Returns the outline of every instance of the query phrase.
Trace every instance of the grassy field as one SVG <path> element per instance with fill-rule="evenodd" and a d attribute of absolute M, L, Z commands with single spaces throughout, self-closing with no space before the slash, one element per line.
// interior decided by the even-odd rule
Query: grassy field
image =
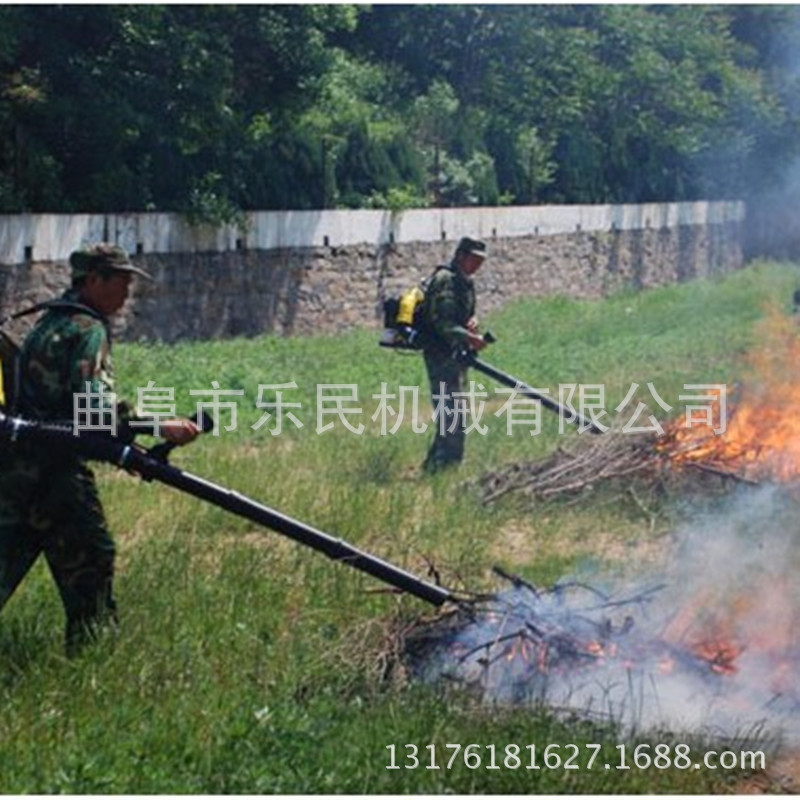
<path fill-rule="evenodd" d="M 485 708 L 468 696 L 403 680 L 397 670 L 387 679 L 396 628 L 433 612 L 420 601 L 384 592 L 378 581 L 188 496 L 105 467 L 98 467 L 105 506 L 120 547 L 117 592 L 122 618 L 121 633 L 69 661 L 62 654 L 62 611 L 47 570 L 39 563 L 0 616 L 0 791 L 5 794 L 362 793 L 713 793 L 734 790 L 741 776 L 705 771 L 548 769 L 387 769 L 391 744 L 437 744 L 524 745 L 602 743 L 605 760 L 612 760 L 621 734 L 610 727 L 558 718 L 546 710 Z M 470 481 L 505 464 L 543 456 L 574 434 L 559 434 L 555 416 L 545 414 L 541 435 L 507 434 L 493 386 L 486 379 L 488 433 L 470 435 L 462 469 L 427 479 L 416 472 L 430 440 L 405 421 L 394 435 L 381 434 L 379 394 L 384 381 L 390 394 L 401 386 L 421 386 L 421 410 L 429 414 L 421 358 L 377 348 L 375 333 L 361 331 L 336 337 L 118 346 L 115 354 L 122 392 L 135 398 L 138 386 L 174 387 L 177 408 L 187 411 L 213 386 L 237 392 L 237 428 L 209 435 L 173 457 L 175 464 L 255 498 L 421 575 L 433 564 L 447 587 L 490 591 L 494 586 L 493 563 L 542 583 L 551 583 L 588 560 L 617 568 L 638 545 L 659 547 L 664 530 L 623 502 L 482 507 Z M 520 302 L 485 321 L 499 337 L 486 359 L 541 388 L 563 383 L 604 384 L 609 411 L 621 402 L 633 383 L 661 421 L 669 417 L 646 392 L 649 381 L 677 415 L 684 383 L 732 382 L 740 377 L 743 355 L 756 337 L 756 324 L 773 307 L 787 314 L 800 274 L 790 265 L 759 264 L 731 276 L 591 302 L 554 299 Z M 365 428 L 358 435 L 333 418 L 333 429 L 317 433 L 318 385 L 358 386 L 357 414 L 346 419 Z M 303 428 L 285 418 L 281 435 L 270 435 L 275 417 L 259 428 L 259 386 L 294 383 L 281 391 Z"/>

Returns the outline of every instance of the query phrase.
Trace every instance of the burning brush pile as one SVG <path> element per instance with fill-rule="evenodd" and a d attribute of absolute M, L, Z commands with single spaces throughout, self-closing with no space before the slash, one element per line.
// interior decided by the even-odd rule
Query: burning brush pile
<path fill-rule="evenodd" d="M 424 681 L 445 681 L 477 694 L 485 703 L 541 704 L 639 729 L 661 727 L 684 731 L 704 731 L 731 736 L 766 728 L 800 742 L 800 627 L 800 507 L 796 490 L 800 477 L 800 350 L 797 331 L 780 326 L 750 363 L 752 374 L 728 409 L 724 433 L 715 433 L 710 427 L 675 425 L 660 436 L 607 435 L 579 438 L 580 449 L 558 452 L 542 462 L 516 465 L 482 478 L 483 502 L 490 503 L 514 491 L 533 500 L 575 496 L 603 481 L 680 481 L 703 488 L 710 479 L 725 487 L 724 501 L 695 512 L 670 536 L 664 566 L 631 580 L 584 573 L 545 589 L 500 570 L 506 588 L 493 597 L 460 608 L 415 630 L 406 642 L 410 670 Z"/>
<path fill-rule="evenodd" d="M 573 496 L 604 483 L 638 481 L 649 484 L 679 485 L 685 489 L 708 489 L 709 481 L 703 482 L 700 477 L 710 477 L 715 483 L 731 487 L 738 483 L 756 485 L 767 482 L 800 483 L 800 349 L 800 339 L 796 323 L 783 317 L 772 316 L 765 322 L 764 345 L 749 354 L 748 379 L 735 387 L 733 399 L 718 393 L 716 402 L 699 420 L 693 416 L 691 427 L 683 417 L 668 425 L 662 434 L 628 434 L 613 429 L 599 437 L 582 436 L 571 450 L 559 448 L 546 460 L 516 464 L 482 476 L 479 486 L 484 504 L 489 504 L 510 493 L 518 493 L 537 500 Z"/>
<path fill-rule="evenodd" d="M 418 627 L 406 640 L 409 670 L 420 680 L 458 686 L 488 704 L 544 706 L 631 729 L 667 729 L 739 736 L 764 731 L 800 738 L 800 646 L 796 634 L 800 613 L 800 591 L 793 576 L 797 506 L 793 499 L 772 486 L 744 491 L 725 512 L 707 516 L 675 534 L 680 544 L 668 569 L 619 584 L 596 574 L 581 575 L 545 589 L 497 568 L 508 588 L 494 596 L 461 607 Z"/>

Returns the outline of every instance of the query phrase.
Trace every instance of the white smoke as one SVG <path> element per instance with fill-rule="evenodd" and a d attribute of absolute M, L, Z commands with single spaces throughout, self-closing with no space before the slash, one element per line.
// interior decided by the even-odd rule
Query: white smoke
<path fill-rule="evenodd" d="M 800 506 L 787 490 L 767 486 L 751 488 L 727 499 L 725 507 L 703 513 L 675 531 L 666 566 L 657 574 L 640 574 L 633 580 L 606 579 L 596 574 L 576 576 L 545 592 L 522 582 L 475 611 L 474 618 L 455 630 L 446 631 L 416 666 L 423 680 L 455 682 L 481 694 L 486 703 L 518 705 L 540 704 L 614 722 L 629 730 L 667 730 L 735 738 L 755 733 L 800 741 L 800 723 L 795 721 L 800 703 L 800 669 L 794 656 L 800 596 L 793 579 L 800 539 Z M 698 641 L 709 649 L 700 651 Z"/>

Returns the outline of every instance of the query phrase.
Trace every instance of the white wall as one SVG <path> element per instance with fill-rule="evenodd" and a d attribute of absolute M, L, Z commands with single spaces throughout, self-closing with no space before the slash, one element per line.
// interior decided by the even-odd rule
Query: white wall
<path fill-rule="evenodd" d="M 585 231 L 633 230 L 744 221 L 745 205 L 741 201 L 699 202 L 693 203 L 462 208 L 410 210 L 398 213 L 376 210 L 270 211 L 249 213 L 246 231 L 232 226 L 192 228 L 181 215 L 151 213 L 106 215 L 78 214 L 0 215 L 0 264 L 18 264 L 28 261 L 62 261 L 83 244 L 105 240 L 116 242 L 132 253 L 223 252 L 242 247 L 267 250 L 309 247 L 418 242 L 454 241 L 466 234 L 477 238 L 543 236 Z"/>

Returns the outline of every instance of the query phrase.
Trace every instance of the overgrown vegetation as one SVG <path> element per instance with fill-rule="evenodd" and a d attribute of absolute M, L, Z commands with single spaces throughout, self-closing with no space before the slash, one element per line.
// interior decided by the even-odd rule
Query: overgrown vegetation
<path fill-rule="evenodd" d="M 751 197 L 781 184 L 798 154 L 797 50 L 800 13 L 794 6 L 628 5 L 91 5 L 15 5 L 0 7 L 0 213 L 178 211 L 205 222 L 236 221 L 237 211 L 254 209 L 407 207 L 560 203 L 615 203 Z"/>
<path fill-rule="evenodd" d="M 396 627 L 432 610 L 417 601 L 387 593 L 375 580 L 164 486 L 149 484 L 110 468 L 101 468 L 102 494 L 121 549 L 117 590 L 122 609 L 122 632 L 69 662 L 62 656 L 62 611 L 50 578 L 40 563 L 0 616 L 0 790 L 9 794 L 426 793 L 707 793 L 730 790 L 737 776 L 703 770 L 508 769 L 388 770 L 390 745 L 418 744 L 475 743 L 486 746 L 601 743 L 600 761 L 612 761 L 622 734 L 608 727 L 557 718 L 546 709 L 481 708 L 468 696 L 407 682 L 391 665 Z M 119 346 L 116 356 L 124 391 L 131 397 L 149 381 L 175 388 L 178 407 L 192 408 L 191 390 L 240 389 L 238 429 L 209 436 L 174 456 L 175 464 L 248 494 L 424 576 L 433 564 L 447 587 L 492 590 L 494 562 L 541 583 L 556 581 L 586 559 L 615 568 L 637 542 L 658 549 L 664 530 L 635 508 L 606 496 L 571 505 L 482 508 L 469 482 L 491 467 L 552 450 L 563 438 L 549 415 L 540 436 L 506 435 L 504 422 L 487 414 L 488 434 L 470 436 L 462 470 L 428 479 L 411 472 L 422 459 L 428 438 L 403 425 L 395 435 L 380 435 L 379 420 L 371 420 L 382 381 L 395 391 L 399 385 L 424 385 L 421 360 L 378 349 L 373 333 L 363 331 L 344 336 Z M 569 382 L 606 384 L 609 409 L 620 403 L 633 382 L 652 383 L 679 414 L 678 394 L 685 383 L 736 381 L 757 321 L 771 304 L 787 312 L 798 277 L 795 267 L 761 264 L 727 277 L 598 301 L 526 300 L 487 320 L 499 337 L 490 359 L 541 387 Z M 329 433 L 315 433 L 316 386 L 321 383 L 358 385 L 364 432 L 358 436 L 337 423 Z M 293 382 L 299 388 L 282 390 L 304 428 L 286 422 L 280 436 L 269 435 L 274 419 L 256 431 L 258 385 Z M 676 731 L 634 741 L 686 741 L 687 732 Z M 646 393 L 639 393 L 661 420 L 667 416 Z"/>

